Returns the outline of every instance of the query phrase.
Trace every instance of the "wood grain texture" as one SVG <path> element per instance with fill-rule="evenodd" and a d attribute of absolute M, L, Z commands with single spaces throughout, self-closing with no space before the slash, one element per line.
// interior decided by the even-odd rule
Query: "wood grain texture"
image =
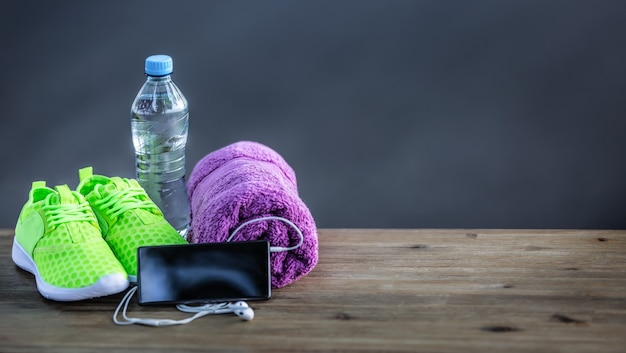
<path fill-rule="evenodd" d="M 208 316 L 183 326 L 154 328 L 138 326 L 120 327 L 113 324 L 111 316 L 122 295 L 74 303 L 58 303 L 43 299 L 36 290 L 33 276 L 15 267 L 10 258 L 13 231 L 0 230 L 0 279 L 1 283 L 0 322 L 0 352 L 198 352 L 202 351 L 239 352 L 323 352 L 495 352 L 624 352 L 626 348 L 626 231 L 555 230 L 400 230 L 323 229 L 319 232 L 320 262 L 308 276 L 285 288 L 275 290 L 270 301 L 250 303 L 257 315 L 252 322 L 243 322 L 233 315 Z M 134 300 L 130 310 L 137 317 L 182 318 L 187 316 L 170 307 L 139 307 Z"/>

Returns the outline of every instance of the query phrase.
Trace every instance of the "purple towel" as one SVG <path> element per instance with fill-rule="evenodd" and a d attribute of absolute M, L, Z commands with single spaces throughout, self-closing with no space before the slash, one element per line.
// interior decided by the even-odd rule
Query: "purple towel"
<path fill-rule="evenodd" d="M 226 241 L 230 234 L 241 224 L 249 220 L 265 216 L 278 216 L 288 219 L 300 229 L 304 236 L 302 247 L 291 251 L 272 253 L 270 258 L 272 275 L 271 282 L 273 288 L 286 286 L 310 272 L 317 263 L 318 257 L 318 242 L 315 222 L 308 208 L 298 196 L 295 172 L 278 153 L 266 146 L 255 142 L 241 141 L 224 147 L 207 155 L 197 163 L 191 174 L 187 185 L 191 212 L 191 225 L 188 240 L 192 243 L 221 242 Z M 278 220 L 267 220 L 245 226 L 231 241 L 268 240 L 271 246 L 287 247 L 297 244 L 300 239 L 296 231 L 288 225 Z"/>

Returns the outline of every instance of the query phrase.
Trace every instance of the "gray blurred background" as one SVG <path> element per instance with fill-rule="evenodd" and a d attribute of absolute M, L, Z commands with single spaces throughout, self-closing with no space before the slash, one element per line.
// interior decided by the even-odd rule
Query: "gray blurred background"
<path fill-rule="evenodd" d="M 156 52 L 174 57 L 174 79 L 190 103 L 190 131 L 187 155 L 188 174 L 203 155 L 238 140 L 255 140 L 276 149 L 296 171 L 300 194 L 321 227 L 449 228 L 470 227 L 507 228 L 626 228 L 626 1 L 498 1 L 349 1 L 10 1 L 3 1 L 0 16 L 2 42 L 0 92 L 2 112 L 1 119 L 0 227 L 13 227 L 34 179 L 77 186 L 77 169 L 91 164 L 98 174 L 134 177 L 134 157 L 130 135 L 130 104 L 144 81 L 143 60 Z"/>

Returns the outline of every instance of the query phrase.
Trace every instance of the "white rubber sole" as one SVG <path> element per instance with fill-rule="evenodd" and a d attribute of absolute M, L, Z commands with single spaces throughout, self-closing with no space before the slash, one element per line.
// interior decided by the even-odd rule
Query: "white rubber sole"
<path fill-rule="evenodd" d="M 116 294 L 126 289 L 129 285 L 128 278 L 122 274 L 113 274 L 102 277 L 94 284 L 90 286 L 81 288 L 64 288 L 56 287 L 45 282 L 41 277 L 34 261 L 17 241 L 14 238 L 12 250 L 12 259 L 17 266 L 31 273 L 35 276 L 38 291 L 46 298 L 57 301 L 76 301 Z"/>

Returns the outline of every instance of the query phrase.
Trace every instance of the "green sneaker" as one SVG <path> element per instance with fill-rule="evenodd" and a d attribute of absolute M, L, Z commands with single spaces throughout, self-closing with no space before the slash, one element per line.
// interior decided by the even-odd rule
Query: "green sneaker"
<path fill-rule="evenodd" d="M 76 190 L 84 196 L 96 215 L 104 238 L 124 267 L 129 276 L 131 282 L 136 282 L 137 266 L 137 249 L 141 246 L 148 246 L 178 244 L 187 244 L 186 240 L 166 221 L 161 211 L 148 196 L 145 191 L 136 180 L 117 177 L 108 177 L 100 175 L 94 175 L 92 166 L 79 170 L 80 182 Z"/>
<path fill-rule="evenodd" d="M 126 272 L 102 237 L 94 214 L 82 195 L 69 189 L 67 185 L 58 186 L 53 189 L 46 187 L 44 181 L 35 181 L 32 185 L 28 200 L 21 211 L 17 222 L 12 250 L 12 259 L 17 266 L 35 275 L 38 290 L 44 298 L 60 301 L 75 301 L 119 293 L 128 287 L 129 283 Z"/>

